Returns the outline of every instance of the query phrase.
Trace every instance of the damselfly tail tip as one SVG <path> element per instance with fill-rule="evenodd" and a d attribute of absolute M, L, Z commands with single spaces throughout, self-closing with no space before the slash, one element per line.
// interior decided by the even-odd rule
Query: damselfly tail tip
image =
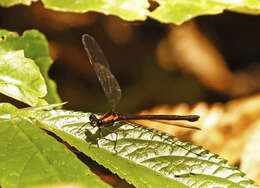
<path fill-rule="evenodd" d="M 201 116 L 195 115 L 190 115 L 189 118 L 190 116 L 189 121 L 192 122 L 197 121 L 200 117 Z"/>
<path fill-rule="evenodd" d="M 201 130 L 201 128 L 197 127 L 193 127 L 193 129 L 197 130 Z"/>

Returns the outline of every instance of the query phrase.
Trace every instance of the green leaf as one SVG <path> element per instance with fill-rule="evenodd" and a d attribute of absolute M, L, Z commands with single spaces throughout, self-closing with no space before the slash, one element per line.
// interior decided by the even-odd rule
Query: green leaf
<path fill-rule="evenodd" d="M 123 19 L 130 21 L 139 20 L 145 20 L 149 12 L 148 10 L 149 4 L 147 0 L 115 0 L 111 1 L 97 0 L 78 0 L 75 4 L 75 0 L 65 0 L 61 1 L 53 0 L 42 0 L 43 3 L 46 8 L 62 11 L 69 11 L 83 13 L 89 11 L 95 11 L 100 12 L 107 15 L 109 14 L 113 15 L 117 15 Z"/>
<path fill-rule="evenodd" d="M 47 8 L 59 11 L 67 11 L 71 12 L 84 13 L 88 11 L 93 11 L 100 12 L 107 15 L 109 14 L 112 15 L 116 15 L 122 18 L 123 19 L 130 21 L 139 20 L 145 20 L 149 12 L 148 10 L 149 4 L 147 0 L 115 0 L 111 1 L 97 0 L 64 0 L 60 1 L 54 0 L 42 0 L 42 2 L 46 8 Z M 0 5 L 8 7 L 13 5 L 20 4 L 30 5 L 31 4 L 31 0 L 5 0 L 2 2 L 0 2 Z M 38 0 L 33 0 L 36 1 Z"/>
<path fill-rule="evenodd" d="M 40 98 L 45 96 L 47 92 L 47 89 L 45 84 L 44 79 L 41 75 L 39 69 L 33 60 L 24 57 L 24 54 L 22 50 L 17 51 L 9 51 L 7 52 L 1 51 L 0 56 L 0 92 L 6 95 L 26 103 L 32 106 L 35 106 L 40 103 L 44 103 Z"/>
<path fill-rule="evenodd" d="M 1 0 L 0 5 L 3 6 L 8 7 L 19 4 L 29 5 L 33 2 L 39 1 L 37 0 Z"/>
<path fill-rule="evenodd" d="M 237 169 L 226 164 L 226 160 L 220 159 L 214 154 L 210 153 L 202 148 L 188 143 L 182 142 L 177 138 L 161 134 L 155 131 L 149 130 L 135 125 L 122 122 L 118 122 L 107 130 L 103 130 L 104 138 L 101 138 L 98 127 L 93 128 L 88 122 L 89 113 L 85 113 L 57 110 L 53 110 L 48 112 L 34 112 L 32 118 L 36 119 L 41 127 L 53 132 L 64 140 L 102 165 L 137 187 L 254 187 L 253 182 L 244 177 L 244 174 L 237 170 Z"/>
<path fill-rule="evenodd" d="M 225 1 L 221 0 L 159 0 L 153 0 L 160 5 L 156 9 L 151 12 L 148 10 L 150 5 L 148 0 L 115 0 L 111 1 L 97 0 L 65 0 L 61 1 L 53 0 L 42 0 L 45 7 L 51 9 L 59 11 L 68 11 L 73 12 L 84 13 L 88 11 L 93 11 L 100 12 L 107 15 L 115 15 L 129 21 L 141 20 L 145 20 L 148 16 L 157 20 L 164 23 L 171 23 L 180 24 L 195 17 L 202 15 L 210 15 L 222 13 L 225 10 L 240 12 L 242 13 L 260 15 L 260 4 L 259 0 L 238 0 L 240 1 L 228 0 Z M 31 1 L 29 0 L 5 0 L 0 3 L 0 5 L 5 6 L 9 6 L 21 3 L 23 4 L 30 5 Z"/>
<path fill-rule="evenodd" d="M 0 115 L 11 114 L 17 112 L 18 110 L 16 107 L 8 103 L 0 103 Z"/>
<path fill-rule="evenodd" d="M 49 52 L 48 44 L 43 34 L 35 30 L 25 31 L 21 37 L 16 32 L 9 32 L 6 30 L 0 30 L 0 51 L 4 51 L 6 53 L 22 50 L 24 51 L 24 55 L 28 60 L 28 58 L 34 61 L 39 68 L 40 72 L 44 79 L 47 86 L 47 94 L 44 98 L 49 104 L 58 103 L 61 101 L 58 95 L 56 90 L 56 86 L 55 82 L 48 77 L 48 71 L 50 67 L 52 61 Z M 43 103 L 36 104 L 34 103 L 29 105 L 33 106 L 38 105 L 42 105 Z M 25 69 L 20 67 L 21 71 Z M 25 102 L 28 104 L 30 103 Z"/>
<path fill-rule="evenodd" d="M 259 0 L 248 0 L 234 1 L 212 0 L 199 1 L 189 0 L 173 0 L 175 1 L 167 0 L 155 0 L 160 6 L 155 9 L 150 15 L 152 18 L 156 19 L 161 22 L 166 23 L 174 23 L 179 25 L 186 21 L 191 19 L 197 16 L 204 15 L 218 14 L 223 12 L 225 10 L 230 10 L 250 14 L 260 14 L 260 4 Z"/>
<path fill-rule="evenodd" d="M 20 110 L 9 104 L 1 104 L 0 107 L 4 107 L 6 114 L 2 111 L 0 114 L 0 143 L 1 147 L 0 154 L 0 182 L 2 187 L 10 187 L 8 188 L 17 187 L 22 188 L 42 185 L 59 184 L 64 184 L 68 183 L 80 185 L 83 187 L 110 187 L 104 183 L 94 174 L 69 150 L 55 139 L 47 134 L 36 126 L 37 121 L 31 121 L 30 119 L 26 118 L 19 113 Z"/>

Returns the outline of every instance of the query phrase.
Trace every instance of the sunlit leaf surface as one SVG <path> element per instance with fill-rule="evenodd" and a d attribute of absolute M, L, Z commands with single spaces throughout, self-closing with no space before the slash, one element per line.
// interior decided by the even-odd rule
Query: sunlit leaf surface
<path fill-rule="evenodd" d="M 36 0 L 1 0 L 0 5 L 2 6 L 6 6 L 7 7 L 19 4 L 29 5 L 33 2 L 38 1 Z"/>
<path fill-rule="evenodd" d="M 182 142 L 177 138 L 164 135 L 154 131 L 150 130 L 131 124 L 120 122 L 111 127 L 107 130 L 103 130 L 102 137 L 98 129 L 91 126 L 87 123 L 89 114 L 85 113 L 74 112 L 58 110 L 58 111 L 53 110 L 48 112 L 34 112 L 34 117 L 39 122 L 39 126 L 53 132 L 64 140 L 114 173 L 118 174 L 121 178 L 125 179 L 130 183 L 138 187 L 197 187 L 254 187 L 253 182 L 244 177 L 244 174 L 239 171 L 234 167 L 227 165 L 225 160 L 219 158 L 214 154 L 210 153 L 202 148 L 191 144 L 191 143 Z"/>
<path fill-rule="evenodd" d="M 78 187 L 109 187 L 104 183 L 95 175 L 69 150 L 62 144 L 60 143 L 54 138 L 48 135 L 36 126 L 36 121 L 33 121 L 27 118 L 12 105 L 5 103 L 0 105 L 0 143 L 1 147 L 0 154 L 0 182 L 2 187 L 16 187 L 23 188 L 41 185 L 60 184 L 72 183 Z"/>
<path fill-rule="evenodd" d="M 252 14 L 260 14 L 260 2 L 257 0 L 229 0 L 225 1 L 221 0 L 202 0 L 198 1 L 188 0 L 173 0 L 175 1 L 167 0 L 154 0 L 160 5 L 149 15 L 153 18 L 161 22 L 167 23 L 171 23 L 180 24 L 188 20 L 197 16 L 204 15 L 218 14 L 223 12 L 225 10 L 231 10 L 243 13 Z"/>
<path fill-rule="evenodd" d="M 65 0 L 61 1 L 51 0 L 43 0 L 45 7 L 56 10 L 65 11 L 81 12 L 94 11 L 100 12 L 105 14 L 109 14 L 116 15 L 124 19 L 129 21 L 138 20 L 144 20 L 149 12 L 148 12 L 147 8 L 149 7 L 149 4 L 147 0 L 114 0 L 110 1 L 96 0 L 79 0 L 75 2 L 74 0 Z"/>
<path fill-rule="evenodd" d="M 148 10 L 149 4 L 147 0 L 114 0 L 110 1 L 98 0 L 64 0 L 60 1 L 54 0 L 42 0 L 42 2 L 46 8 L 47 8 L 59 11 L 65 11 L 83 13 L 89 11 L 93 11 L 100 12 L 107 15 L 109 14 L 112 15 L 116 15 L 122 18 L 123 19 L 130 21 L 139 20 L 145 20 L 149 12 Z M 22 4 L 29 5 L 31 4 L 32 0 L 5 0 L 1 2 L 0 1 L 0 5 L 9 7 L 10 6 L 17 4 Z M 33 0 L 33 1 L 37 1 L 38 0 Z"/>
<path fill-rule="evenodd" d="M 15 53 L 12 51 L 18 51 L 23 50 L 24 53 L 23 64 L 27 66 L 21 66 L 21 54 L 18 59 L 16 56 L 16 61 L 9 61 L 5 60 L 5 64 L 10 63 L 14 68 L 17 67 L 16 73 L 12 71 L 6 71 L 1 69 L 5 75 L 3 76 L 10 76 L 9 74 L 15 75 L 17 77 L 23 77 L 19 73 L 24 72 L 23 74 L 27 73 L 27 76 L 22 78 L 25 80 L 21 80 L 21 85 L 25 85 L 24 81 L 28 82 L 31 79 L 36 79 L 35 76 L 29 78 L 29 76 L 33 70 L 29 67 L 28 63 L 33 64 L 32 61 L 38 66 L 41 74 L 38 74 L 38 79 L 40 79 L 42 75 L 44 79 L 47 86 L 47 96 L 45 92 L 40 94 L 39 97 L 45 96 L 43 97 L 49 104 L 56 103 L 60 102 L 60 99 L 57 93 L 56 89 L 56 85 L 53 80 L 50 79 L 47 74 L 52 61 L 50 55 L 47 41 L 43 35 L 39 32 L 35 30 L 25 31 L 23 35 L 21 36 L 14 32 L 10 32 L 6 30 L 0 30 L 0 50 L 2 55 L 6 55 L 9 53 Z M 27 101 L 22 101 L 33 106 L 38 105 L 33 102 L 28 103 Z M 31 86 L 36 83 L 30 82 Z M 20 63 L 18 67 L 18 60 L 20 60 Z M 36 88 L 36 85 L 32 86 Z"/>
<path fill-rule="evenodd" d="M 36 106 L 37 104 L 41 103 L 41 98 L 45 96 L 47 92 L 47 89 L 43 78 L 37 66 L 33 60 L 24 57 L 24 54 L 22 50 L 17 51 L 11 51 L 7 52 L 1 51 L 0 54 L 0 92 L 6 95 L 26 103 L 32 106 Z"/>

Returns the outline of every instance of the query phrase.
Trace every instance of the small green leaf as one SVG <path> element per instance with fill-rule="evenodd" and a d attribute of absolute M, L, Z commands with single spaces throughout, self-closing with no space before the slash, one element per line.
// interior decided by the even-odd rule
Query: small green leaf
<path fill-rule="evenodd" d="M 37 119 L 41 127 L 55 133 L 64 140 L 102 165 L 137 187 L 255 187 L 252 181 L 244 177 L 244 174 L 237 170 L 237 169 L 226 164 L 226 160 L 220 159 L 214 154 L 210 153 L 202 148 L 191 144 L 191 143 L 182 142 L 177 138 L 161 134 L 155 131 L 149 130 L 135 125 L 122 122 L 115 123 L 114 126 L 107 128 L 109 130 L 102 130 L 105 137 L 101 138 L 98 127 L 93 128 L 88 122 L 89 113 L 85 113 L 57 110 L 53 110 L 48 112 L 34 112 L 33 118 Z"/>
<path fill-rule="evenodd" d="M 1 147 L 0 154 L 0 182 L 2 187 L 17 187 L 22 188 L 42 185 L 59 184 L 63 184 L 70 183 L 76 185 L 81 185 L 81 187 L 110 187 L 100 180 L 99 177 L 94 174 L 69 150 L 55 139 L 47 134 L 36 126 L 36 121 L 31 121 L 30 119 L 20 116 L 19 110 L 9 104 L 1 104 L 0 106 L 5 108 L 6 115 L 4 115 L 2 110 L 0 117 L 0 143 Z"/>
<path fill-rule="evenodd" d="M 24 36 L 19 36 L 18 34 L 14 32 L 10 32 L 6 30 L 0 30 L 0 51 L 4 51 L 5 53 L 22 50 L 24 51 L 24 56 L 34 61 L 39 68 L 40 72 L 44 79 L 47 86 L 47 95 L 44 96 L 44 98 L 49 104 L 58 103 L 60 102 L 60 99 L 57 93 L 56 89 L 56 85 L 53 80 L 51 80 L 48 76 L 48 71 L 50 67 L 52 61 L 49 52 L 48 44 L 43 34 L 35 30 L 25 31 L 23 35 Z M 31 106 L 39 105 L 43 105 L 44 104 L 40 100 L 38 104 L 34 104 Z M 23 71 L 20 66 L 21 71 Z"/>
<path fill-rule="evenodd" d="M 43 78 L 37 66 L 33 60 L 24 57 L 24 54 L 22 50 L 18 51 L 9 51 L 7 52 L 1 51 L 0 56 L 0 92 L 6 95 L 26 103 L 32 106 L 36 106 L 40 102 L 41 98 L 45 96 L 47 92 L 47 89 Z"/>

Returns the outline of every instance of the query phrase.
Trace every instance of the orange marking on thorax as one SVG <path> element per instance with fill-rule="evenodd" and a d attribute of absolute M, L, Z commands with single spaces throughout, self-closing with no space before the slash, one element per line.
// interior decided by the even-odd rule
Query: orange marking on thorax
<path fill-rule="evenodd" d="M 98 119 L 102 121 L 103 121 L 103 120 L 108 113 L 108 112 L 104 114 Z"/>
<path fill-rule="evenodd" d="M 120 117 L 118 115 L 112 116 L 114 115 L 111 115 L 107 117 L 102 120 L 103 122 L 110 121 L 114 120 L 114 121 L 118 119 Z"/>

